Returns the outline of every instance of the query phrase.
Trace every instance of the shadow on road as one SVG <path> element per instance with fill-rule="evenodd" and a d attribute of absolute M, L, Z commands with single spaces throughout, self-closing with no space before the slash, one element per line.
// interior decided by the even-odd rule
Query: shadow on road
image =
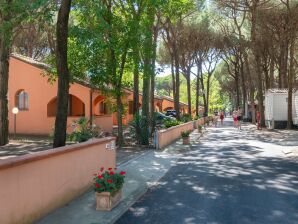
<path fill-rule="evenodd" d="M 200 223 L 221 224 L 294 224 L 298 223 L 298 162 L 275 156 L 262 156 L 263 146 L 259 147 L 245 142 L 247 140 L 263 141 L 262 137 L 258 138 L 253 134 L 246 133 L 240 134 L 227 125 L 226 127 L 213 128 L 204 138 L 201 144 L 193 145 L 190 151 L 185 152 L 183 157 L 178 162 L 160 181 L 159 185 L 153 188 L 131 208 L 117 223 L 156 223 L 160 224 L 179 223 L 196 224 Z"/>

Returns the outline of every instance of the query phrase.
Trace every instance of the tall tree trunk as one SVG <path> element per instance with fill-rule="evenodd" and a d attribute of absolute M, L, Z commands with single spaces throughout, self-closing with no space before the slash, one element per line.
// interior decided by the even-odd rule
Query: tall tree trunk
<path fill-rule="evenodd" d="M 209 111 L 210 101 L 209 103 L 210 95 L 210 80 L 211 76 L 209 73 L 207 79 L 206 88 L 207 92 L 206 97 L 207 111 Z"/>
<path fill-rule="evenodd" d="M 252 48 L 254 55 L 255 58 L 256 72 L 259 81 L 257 83 L 259 107 L 259 111 L 261 116 L 261 121 L 260 123 L 261 127 L 265 127 L 265 119 L 264 108 L 263 101 L 264 103 L 263 88 L 263 81 L 261 68 L 260 59 L 260 54 L 257 42 L 257 10 L 259 1 L 258 0 L 254 0 L 253 2 L 253 6 L 251 8 L 251 32 Z"/>
<path fill-rule="evenodd" d="M 279 66 L 279 70 L 281 81 L 281 88 L 287 88 L 287 72 L 288 54 L 288 40 L 287 42 L 286 38 L 282 38 L 280 46 L 280 51 Z"/>
<path fill-rule="evenodd" d="M 9 134 L 8 125 L 8 97 L 7 99 L 8 91 L 8 87 L 9 65 L 10 44 L 5 41 L 7 33 L 5 33 L 0 33 L 0 117 L 1 115 L 0 122 L 0 146 L 6 145 L 8 142 L 8 132 Z M 11 36 L 7 38 L 11 39 Z"/>
<path fill-rule="evenodd" d="M 66 141 L 67 121 L 68 109 L 69 89 L 69 85 L 70 77 L 68 68 L 67 55 L 68 26 L 69 16 L 71 4 L 71 0 L 62 0 L 60 8 L 58 13 L 57 28 L 57 47 L 56 54 L 57 60 L 56 58 L 58 77 L 58 82 L 57 105 L 57 111 L 55 123 L 55 127 L 53 147 L 59 147 L 64 146 Z"/>
<path fill-rule="evenodd" d="M 151 75 L 150 68 L 150 58 L 145 58 L 144 63 L 144 67 L 143 86 L 142 105 L 142 116 L 144 120 L 145 124 L 142 131 L 143 132 L 141 142 L 142 145 L 148 145 L 149 143 L 149 105 L 150 101 L 149 103 L 150 79 L 150 73 Z"/>
<path fill-rule="evenodd" d="M 133 89 L 133 114 L 134 118 L 139 115 L 139 69 L 140 59 L 139 50 L 137 45 L 134 45 L 133 50 L 133 57 L 134 65 L 133 76 L 134 80 Z M 135 119 L 136 124 L 136 138 L 139 143 L 141 138 L 140 136 L 141 132 L 140 127 L 140 119 Z M 121 131 L 122 128 L 117 130 L 120 134 L 119 130 Z M 121 124 L 122 122 L 122 117 L 121 119 Z M 119 103 L 118 106 L 119 108 Z M 119 119 L 118 122 L 119 124 Z"/>
<path fill-rule="evenodd" d="M 192 114 L 191 107 L 192 109 L 191 104 L 191 85 L 190 72 L 190 68 L 187 75 L 187 88 L 188 104 L 188 114 L 190 115 Z"/>
<path fill-rule="evenodd" d="M 201 71 L 202 66 L 201 63 L 197 63 L 197 70 L 196 85 L 196 116 L 199 116 L 199 101 L 200 87 L 199 83 L 200 81 Z"/>
<path fill-rule="evenodd" d="M 240 61 L 240 68 L 241 82 L 242 90 L 243 106 L 242 104 L 243 108 L 243 113 L 246 114 L 247 114 L 246 111 L 247 94 L 246 86 L 245 83 L 246 83 L 244 71 L 244 64 L 242 55 L 241 54 Z"/>
<path fill-rule="evenodd" d="M 246 52 L 244 52 L 244 61 L 248 78 L 247 78 L 249 85 L 249 92 L 251 104 L 250 103 L 251 108 L 251 112 L 252 124 L 255 124 L 256 122 L 255 104 L 254 102 L 255 100 L 254 96 L 255 94 L 255 90 L 254 85 L 252 80 L 253 80 L 250 68 L 250 65 L 248 61 L 248 56 Z"/>
<path fill-rule="evenodd" d="M 174 49 L 175 67 L 175 82 L 176 86 L 175 87 L 176 95 L 174 99 L 174 105 L 176 112 L 178 121 L 179 119 L 180 121 L 180 80 L 179 63 L 179 57 L 176 45 L 176 43 Z"/>
<path fill-rule="evenodd" d="M 239 83 L 239 74 L 235 74 L 235 81 L 236 87 L 235 85 L 236 89 L 236 107 L 238 108 L 240 105 L 240 98 Z"/>
<path fill-rule="evenodd" d="M 287 127 L 288 129 L 292 129 L 293 127 L 293 111 L 292 107 L 293 95 L 293 85 L 295 73 L 294 65 L 295 61 L 295 36 L 293 33 L 291 38 L 290 55 L 290 61 L 288 79 L 288 114 Z"/>
<path fill-rule="evenodd" d="M 123 106 L 120 92 L 116 94 L 118 95 L 116 97 L 117 105 L 117 121 L 118 125 L 117 129 L 118 133 L 117 142 L 120 147 L 124 144 L 123 129 L 122 119 L 123 111 Z"/>
<path fill-rule="evenodd" d="M 138 46 L 134 46 L 133 51 L 133 57 L 134 65 L 133 76 L 134 80 L 133 89 L 133 114 L 135 117 L 138 113 L 139 109 L 139 70 L 140 58 L 139 53 Z"/>
<path fill-rule="evenodd" d="M 172 79 L 173 93 L 173 97 L 175 100 L 176 96 L 176 87 L 175 72 L 174 58 L 171 54 L 171 71 Z"/>
<path fill-rule="evenodd" d="M 2 3 L 7 6 L 7 9 L 1 14 L 2 20 L 0 36 L 0 146 L 6 145 L 9 140 L 9 130 L 8 109 L 8 89 L 9 67 L 9 58 L 11 49 L 12 39 L 12 29 L 11 24 L 12 15 L 11 11 L 12 4 L 12 0 L 7 0 L 6 3 Z"/>
<path fill-rule="evenodd" d="M 273 58 L 271 58 L 270 61 L 269 74 L 270 80 L 270 84 L 269 88 L 274 88 L 274 76 L 275 64 Z"/>
<path fill-rule="evenodd" d="M 204 84 L 204 79 L 202 74 L 200 77 L 200 81 L 202 90 L 203 98 L 204 107 L 205 115 L 208 115 L 208 107 L 206 98 L 206 94 Z"/>
<path fill-rule="evenodd" d="M 155 128 L 156 125 L 154 116 L 155 110 L 155 76 L 156 76 L 155 72 L 156 64 L 157 48 L 158 30 L 159 30 L 158 23 L 155 27 L 154 25 L 153 40 L 152 49 L 151 68 L 151 87 L 150 85 L 151 91 L 150 101 L 151 106 L 150 117 L 151 117 L 150 121 L 150 125 L 151 129 L 150 136 L 153 136 Z"/>
<path fill-rule="evenodd" d="M 266 90 L 270 89 L 270 82 L 269 71 L 267 67 L 268 66 L 263 66 L 263 70 L 265 78 L 265 88 Z"/>

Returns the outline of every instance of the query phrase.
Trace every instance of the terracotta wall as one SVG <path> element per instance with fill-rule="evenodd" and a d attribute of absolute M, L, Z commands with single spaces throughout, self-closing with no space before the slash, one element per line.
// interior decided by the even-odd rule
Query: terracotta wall
<path fill-rule="evenodd" d="M 198 128 L 199 125 L 204 125 L 205 121 L 204 123 L 204 118 L 201 118 L 195 121 L 194 122 L 194 128 Z"/>
<path fill-rule="evenodd" d="M 112 132 L 113 130 L 113 116 L 111 115 L 103 115 L 99 116 L 95 116 L 93 117 L 94 121 L 93 119 L 94 124 L 95 124 L 100 127 L 103 131 L 108 132 Z"/>
<path fill-rule="evenodd" d="M 107 150 L 105 146 L 115 140 L 114 138 L 104 138 L 102 139 L 92 140 L 87 142 L 55 149 L 5 160 L 0 161 L 0 223 L 11 224 L 15 224 L 20 223 L 24 224 L 31 223 L 57 208 L 67 203 L 71 200 L 84 192 L 91 186 L 93 175 L 101 166 L 108 167 L 116 167 L 116 155 L 115 150 Z"/>
<path fill-rule="evenodd" d="M 181 137 L 181 132 L 184 131 L 189 130 L 193 130 L 194 128 L 194 123 L 195 122 L 191 121 L 190 122 L 182 124 L 177 126 L 171 127 L 167 129 L 158 131 L 157 134 L 157 147 L 155 148 L 159 149 L 163 148 L 170 144 Z"/>
<path fill-rule="evenodd" d="M 12 108 L 16 106 L 15 97 L 16 93 L 21 89 L 28 93 L 29 99 L 29 110 L 20 111 L 17 115 L 17 133 L 24 134 L 32 134 L 47 135 L 51 132 L 54 125 L 54 116 L 48 116 L 47 110 L 49 102 L 53 101 L 57 94 L 57 83 L 50 84 L 47 77 L 44 78 L 45 72 L 41 69 L 11 57 L 10 61 L 9 92 L 8 98 L 9 100 L 9 130 L 12 134 L 14 131 L 14 120 L 12 112 Z M 70 94 L 74 96 L 73 101 L 73 107 L 78 113 L 74 115 L 83 114 L 83 109 L 85 109 L 85 116 L 90 117 L 90 88 L 76 83 L 70 84 Z M 71 124 L 72 120 L 80 118 L 79 117 L 68 117 L 68 124 Z M 97 93 L 93 93 L 93 101 L 101 94 Z M 80 102 L 84 102 L 84 108 L 82 105 Z M 99 126 L 105 126 L 108 124 L 103 124 Z"/>

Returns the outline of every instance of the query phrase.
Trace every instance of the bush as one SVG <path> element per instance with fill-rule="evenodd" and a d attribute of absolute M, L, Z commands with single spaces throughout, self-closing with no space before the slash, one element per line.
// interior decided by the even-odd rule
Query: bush
<path fill-rule="evenodd" d="M 193 120 L 197 120 L 201 118 L 201 116 L 200 115 L 196 115 Z"/>
<path fill-rule="evenodd" d="M 171 119 L 165 119 L 164 122 L 164 127 L 167 128 L 168 128 L 179 125 L 180 124 L 182 123 L 177 120 Z"/>
<path fill-rule="evenodd" d="M 94 137 L 99 137 L 100 135 L 100 128 L 95 125 L 90 125 L 90 121 L 88 120 L 84 117 L 83 117 L 76 120 L 72 122 L 71 127 L 73 127 L 73 132 L 69 135 L 69 139 L 70 141 L 79 142 L 84 142 Z"/>
<path fill-rule="evenodd" d="M 191 130 L 186 130 L 188 131 L 182 131 L 181 133 L 181 137 L 184 138 L 189 137 L 189 136 L 191 132 Z"/>
<path fill-rule="evenodd" d="M 148 142 L 149 134 L 149 130 L 147 130 L 145 129 L 149 127 L 149 121 L 146 117 L 137 114 L 134 118 L 129 124 L 130 131 L 132 136 L 137 140 L 138 144 L 142 144 L 146 143 L 147 140 Z"/>
<path fill-rule="evenodd" d="M 184 123 L 188 123 L 186 122 L 192 121 L 192 116 L 189 114 L 184 114 L 183 116 L 182 114 L 181 121 Z"/>

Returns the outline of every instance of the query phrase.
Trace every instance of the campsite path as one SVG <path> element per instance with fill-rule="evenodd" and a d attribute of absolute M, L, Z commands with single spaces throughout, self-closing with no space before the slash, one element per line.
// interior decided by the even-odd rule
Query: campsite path
<path fill-rule="evenodd" d="M 159 182 L 157 186 L 153 187 L 118 220 L 117 224 L 133 223 L 152 224 L 186 223 L 191 224 L 205 223 L 220 224 L 260 224 L 269 223 L 298 224 L 298 163 L 297 159 L 287 157 L 284 153 L 283 149 L 296 146 L 289 146 L 279 139 L 269 138 L 253 130 L 251 126 L 245 126 L 241 132 L 238 131 L 231 126 L 231 121 L 227 121 L 224 127 L 209 128 L 200 143 L 191 144 L 190 150 L 186 150 L 178 161 Z"/>

